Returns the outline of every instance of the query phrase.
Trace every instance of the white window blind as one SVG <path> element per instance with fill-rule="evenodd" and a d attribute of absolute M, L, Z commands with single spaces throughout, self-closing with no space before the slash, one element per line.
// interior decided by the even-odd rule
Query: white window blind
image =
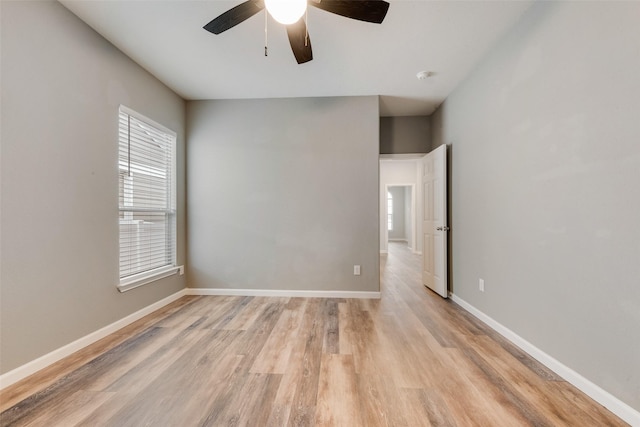
<path fill-rule="evenodd" d="M 176 265 L 176 228 L 175 155 L 176 134 L 127 108 L 121 106 L 119 113 L 119 237 L 120 245 L 119 266 L 121 283 L 141 275 L 150 274 Z"/>

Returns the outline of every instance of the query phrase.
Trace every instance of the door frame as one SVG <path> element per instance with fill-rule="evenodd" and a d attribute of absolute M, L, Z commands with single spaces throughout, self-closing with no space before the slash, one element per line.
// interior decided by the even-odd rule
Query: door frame
<path fill-rule="evenodd" d="M 421 170 L 422 166 L 421 160 L 425 153 L 409 153 L 407 154 L 380 154 L 378 161 L 378 179 L 377 186 L 379 194 L 379 202 L 378 213 L 379 217 L 378 225 L 379 229 L 378 233 L 379 243 L 378 241 L 380 255 L 386 255 L 388 252 L 388 232 L 386 229 L 386 202 L 383 209 L 380 207 L 382 202 L 381 197 L 386 197 L 386 194 L 381 194 L 383 190 L 383 183 L 381 177 L 381 171 L 383 162 L 387 162 L 393 160 L 404 160 L 416 162 L 416 173 L 414 185 L 416 190 L 413 196 L 413 203 L 415 210 L 415 220 L 414 225 L 415 233 L 413 253 L 422 255 L 421 231 L 422 225 L 420 217 L 422 197 L 418 191 L 422 172 Z M 410 184 L 388 184 L 391 185 L 412 185 Z M 382 242 L 385 242 L 385 251 L 382 247 Z M 386 192 L 386 183 L 384 189 Z"/>
<path fill-rule="evenodd" d="M 416 252 L 417 238 L 417 226 L 416 203 L 416 184 L 410 183 L 404 184 L 385 184 L 385 190 L 384 192 L 385 198 L 388 191 L 389 187 L 411 187 L 411 236 L 408 242 L 408 244 L 413 252 Z M 381 219 L 384 223 L 384 241 L 388 243 L 389 242 L 387 222 L 388 211 L 388 207 L 387 203 L 384 203 L 384 215 Z"/>

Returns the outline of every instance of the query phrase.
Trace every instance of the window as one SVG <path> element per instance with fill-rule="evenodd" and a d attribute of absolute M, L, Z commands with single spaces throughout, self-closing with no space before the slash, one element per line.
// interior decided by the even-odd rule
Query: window
<path fill-rule="evenodd" d="M 388 231 L 392 231 L 393 229 L 393 197 L 391 193 L 392 192 L 387 192 L 387 227 Z"/>
<path fill-rule="evenodd" d="M 120 281 L 119 290 L 124 291 L 175 273 L 177 269 L 176 264 L 176 225 L 175 156 L 176 134 L 127 108 L 121 106 L 119 112 L 119 260 Z"/>

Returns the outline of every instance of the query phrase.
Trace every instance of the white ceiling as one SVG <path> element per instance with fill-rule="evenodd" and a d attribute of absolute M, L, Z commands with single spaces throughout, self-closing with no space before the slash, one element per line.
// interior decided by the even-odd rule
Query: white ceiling
<path fill-rule="evenodd" d="M 352 20 L 311 7 L 307 16 L 314 60 L 298 66 L 291 52 L 285 29 L 269 18 L 269 57 L 264 57 L 264 14 L 260 13 L 220 35 L 214 35 L 201 28 L 209 21 L 243 0 L 191 0 L 59 0 L 62 4 L 182 97 L 189 100 L 213 99 L 381 95 L 381 116 L 430 115 L 468 74 L 490 46 L 514 24 L 533 1 L 391 0 L 386 20 L 380 25 Z M 417 80 L 416 73 L 423 70 L 435 72 L 428 80 Z"/>

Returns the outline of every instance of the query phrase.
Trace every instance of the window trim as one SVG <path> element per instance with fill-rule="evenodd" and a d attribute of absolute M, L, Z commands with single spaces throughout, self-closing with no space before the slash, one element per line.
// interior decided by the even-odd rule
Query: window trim
<path fill-rule="evenodd" d="M 117 287 L 121 293 L 156 281 L 173 275 L 179 272 L 183 275 L 183 266 L 173 265 L 175 266 L 166 266 L 125 277 L 127 278 L 121 280 Z"/>
<path fill-rule="evenodd" d="M 177 263 L 177 236 L 177 196 L 176 190 L 177 186 L 177 164 L 176 160 L 177 142 L 177 134 L 176 132 L 121 104 L 118 108 L 118 123 L 121 112 L 126 114 L 155 128 L 170 135 L 174 138 L 174 143 L 172 147 L 171 159 L 172 163 L 172 173 L 170 187 L 172 208 L 170 213 L 174 216 L 173 237 L 172 235 L 173 245 L 173 259 L 171 265 L 166 265 L 150 270 L 120 278 L 120 266 L 118 269 L 119 282 L 117 286 L 118 291 L 122 293 L 173 275 L 179 272 L 181 276 L 184 271 L 184 266 Z M 118 201 L 117 209 L 119 213 L 121 209 Z M 117 171 L 119 174 L 119 164 L 117 163 Z M 118 145 L 119 147 L 120 141 L 118 136 Z M 120 251 L 120 239 L 118 246 Z"/>

